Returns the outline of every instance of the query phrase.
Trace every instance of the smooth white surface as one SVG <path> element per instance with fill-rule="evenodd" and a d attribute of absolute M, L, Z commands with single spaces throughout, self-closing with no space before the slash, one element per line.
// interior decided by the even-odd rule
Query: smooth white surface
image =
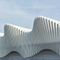
<path fill-rule="evenodd" d="M 5 56 L 12 51 L 14 51 L 18 52 L 21 56 L 25 58 L 33 56 L 40 52 L 40 51 L 45 49 L 49 49 L 55 52 L 60 55 L 60 22 L 57 21 L 52 19 L 41 16 L 40 16 L 36 18 L 35 17 L 34 26 L 33 24 L 33 29 L 31 30 L 32 29 L 28 29 L 24 28 L 9 24 L 6 24 L 4 27 L 4 37 L 3 35 L 0 39 L 0 58 Z"/>

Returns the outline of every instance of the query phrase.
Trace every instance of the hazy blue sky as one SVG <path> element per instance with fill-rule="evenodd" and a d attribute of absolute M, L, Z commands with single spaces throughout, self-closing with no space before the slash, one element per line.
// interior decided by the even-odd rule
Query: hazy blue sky
<path fill-rule="evenodd" d="M 28 28 L 32 28 L 33 26 L 33 22 L 36 16 L 40 16 L 40 15 L 48 17 L 56 20 L 60 20 L 60 0 L 0 0 L 0 32 L 4 32 L 4 27 L 5 23 L 8 23 L 23 27 Z"/>

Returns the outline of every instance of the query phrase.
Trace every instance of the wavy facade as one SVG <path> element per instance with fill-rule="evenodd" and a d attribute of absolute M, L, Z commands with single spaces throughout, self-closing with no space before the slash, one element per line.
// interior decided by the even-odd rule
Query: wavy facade
<path fill-rule="evenodd" d="M 11 52 L 14 51 L 18 52 L 21 56 L 25 58 L 33 56 L 40 52 L 40 51 L 45 49 L 49 49 L 55 52 L 60 55 L 60 22 L 46 17 L 40 16 L 38 17 L 36 17 L 34 22 L 33 29 L 32 30 L 24 28 L 9 24 L 6 24 L 4 27 L 4 34 L 0 33 L 0 58 L 4 57 L 5 56 Z"/>

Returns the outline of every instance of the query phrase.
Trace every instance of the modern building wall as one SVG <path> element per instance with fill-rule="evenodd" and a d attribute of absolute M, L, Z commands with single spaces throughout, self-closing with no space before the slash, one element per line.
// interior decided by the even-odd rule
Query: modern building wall
<path fill-rule="evenodd" d="M 13 59 L 11 60 L 20 60 L 21 59 L 28 60 L 35 59 L 33 60 L 38 59 L 60 59 L 59 55 L 60 57 L 60 22 L 52 19 L 41 16 L 40 16 L 36 18 L 34 22 L 33 29 L 32 30 L 20 27 L 10 24 L 6 24 L 4 27 L 4 34 L 1 33 L 0 36 L 0 58 L 4 60 L 4 59 L 6 60 L 10 59 L 9 60 Z M 49 49 L 52 50 L 52 51 L 46 50 L 42 52 L 40 51 L 45 49 Z M 14 53 L 11 51 L 16 51 Z M 55 52 L 52 52 L 53 50 Z M 13 53 L 10 53 L 11 52 Z M 16 53 L 17 52 L 19 53 Z M 4 57 L 5 56 L 7 57 Z"/>
<path fill-rule="evenodd" d="M 12 52 L 3 58 L 0 59 L 1 60 L 60 60 L 60 56 L 54 52 L 50 50 L 44 50 L 40 52 L 40 53 L 35 55 L 35 56 L 28 58 L 24 58 L 20 56 L 21 55 L 16 52 Z"/>

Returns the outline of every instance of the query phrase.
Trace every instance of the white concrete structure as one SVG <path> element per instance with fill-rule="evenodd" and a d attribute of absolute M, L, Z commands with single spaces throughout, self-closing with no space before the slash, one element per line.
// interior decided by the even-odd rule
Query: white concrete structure
<path fill-rule="evenodd" d="M 0 36 L 0 58 L 4 57 L 5 56 L 11 52 L 14 51 L 18 52 L 21 56 L 25 58 L 33 56 L 41 51 L 45 49 L 49 49 L 55 52 L 60 55 L 60 22 L 52 19 L 41 16 L 37 17 L 36 17 L 34 22 L 33 29 L 32 30 L 24 28 L 9 24 L 6 24 L 4 28 L 4 34 L 1 33 Z"/>
<path fill-rule="evenodd" d="M 41 51 L 37 54 L 32 57 L 26 58 L 21 57 L 21 55 L 16 52 L 12 52 L 10 53 L 6 56 L 0 59 L 1 60 L 60 60 L 60 56 L 53 51 L 49 50 L 44 50 L 42 51 Z"/>

